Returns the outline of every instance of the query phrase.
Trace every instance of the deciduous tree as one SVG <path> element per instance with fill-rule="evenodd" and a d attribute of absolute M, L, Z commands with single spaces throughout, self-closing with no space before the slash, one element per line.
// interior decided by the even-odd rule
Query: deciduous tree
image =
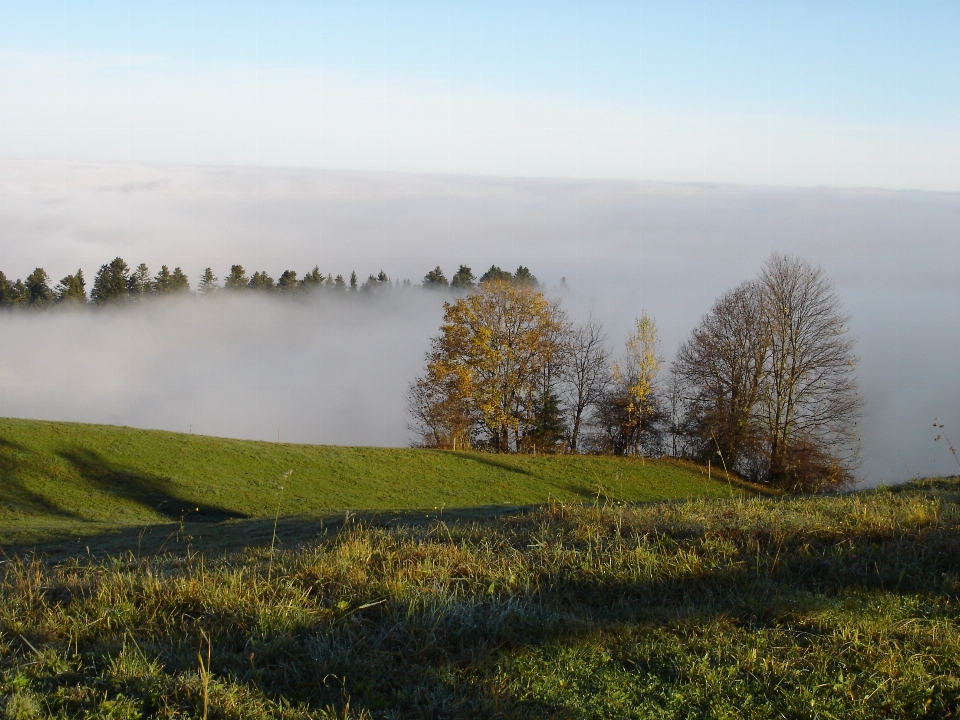
<path fill-rule="evenodd" d="M 602 322 L 591 316 L 585 323 L 573 327 L 569 335 L 565 354 L 563 396 L 569 420 L 568 436 L 569 450 L 576 453 L 579 449 L 581 432 L 586 416 L 602 398 L 610 383 L 610 357 Z"/>
<path fill-rule="evenodd" d="M 445 312 L 439 335 L 433 338 L 427 357 L 426 374 L 415 382 L 411 390 L 410 407 L 415 423 L 425 442 L 447 443 L 454 437 L 468 438 L 476 445 L 502 452 L 524 450 L 537 426 L 539 406 L 553 389 L 549 385 L 550 369 L 561 353 L 561 335 L 566 324 L 559 306 L 533 287 L 495 280 L 487 282 L 456 302 L 444 304 Z"/>

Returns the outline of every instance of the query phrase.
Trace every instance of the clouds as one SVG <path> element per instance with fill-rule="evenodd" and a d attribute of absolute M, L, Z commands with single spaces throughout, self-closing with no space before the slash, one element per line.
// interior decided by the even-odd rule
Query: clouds
<path fill-rule="evenodd" d="M 384 269 L 391 277 L 418 280 L 438 263 L 450 275 L 461 262 L 482 273 L 492 262 L 511 269 L 525 264 L 551 288 L 564 276 L 572 288 L 563 301 L 576 316 L 594 310 L 617 342 L 644 307 L 660 321 L 668 358 L 720 292 L 755 274 L 772 250 L 798 254 L 823 265 L 850 313 L 862 361 L 860 376 L 868 413 L 863 425 L 866 477 L 872 481 L 950 470 L 951 457 L 931 440 L 934 416 L 960 429 L 960 393 L 955 376 L 960 320 L 960 196 L 954 194 L 662 184 L 607 181 L 498 179 L 457 176 L 212 167 L 4 162 L 0 167 L 0 270 L 22 278 L 39 264 L 57 279 L 81 266 L 88 277 L 117 254 L 132 264 L 183 266 L 194 282 L 207 265 L 222 277 L 234 262 L 276 276 L 285 268 L 365 275 Z M 412 293 L 399 303 L 340 306 L 193 302 L 115 315 L 0 316 L 0 414 L 109 422 L 269 439 L 280 429 L 284 438 L 297 441 L 403 445 L 408 439 L 401 397 L 440 321 L 442 296 Z"/>

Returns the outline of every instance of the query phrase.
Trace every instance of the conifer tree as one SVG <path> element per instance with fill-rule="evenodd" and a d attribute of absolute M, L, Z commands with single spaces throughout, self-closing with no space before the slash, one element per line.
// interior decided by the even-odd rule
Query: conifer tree
<path fill-rule="evenodd" d="M 433 288 L 447 287 L 449 284 L 440 266 L 438 266 L 426 274 L 423 280 L 423 287 Z"/>
<path fill-rule="evenodd" d="M 319 272 L 319 267 L 315 266 L 313 270 L 305 273 L 303 279 L 299 281 L 300 286 L 305 289 L 313 289 L 321 286 L 325 280 L 324 275 Z"/>
<path fill-rule="evenodd" d="M 173 272 L 171 278 L 170 291 L 176 293 L 186 293 L 190 291 L 190 288 L 188 278 L 183 272 L 180 267 L 176 267 Z"/>
<path fill-rule="evenodd" d="M 357 272 L 353 271 L 350 277 L 350 290 L 355 291 L 358 289 L 358 283 L 356 273 Z"/>
<path fill-rule="evenodd" d="M 167 265 L 162 265 L 161 269 L 154 278 L 154 288 L 157 293 L 165 294 L 171 292 L 172 282 L 172 275 Z"/>
<path fill-rule="evenodd" d="M 54 294 L 48 283 L 49 277 L 44 269 L 38 267 L 28 276 L 25 283 L 28 295 L 27 303 L 30 307 L 41 308 L 50 304 L 54 301 Z"/>
<path fill-rule="evenodd" d="M 513 276 L 507 271 L 503 270 L 496 265 L 492 265 L 489 270 L 482 275 L 479 281 L 481 284 L 491 282 L 509 282 L 513 280 Z"/>
<path fill-rule="evenodd" d="M 461 264 L 459 268 L 453 277 L 450 284 L 452 288 L 461 289 L 469 289 L 473 287 L 475 278 L 471 270 L 468 266 Z"/>
<path fill-rule="evenodd" d="M 346 283 L 342 275 L 338 274 L 335 279 L 333 284 L 335 289 L 342 291 L 346 289 Z"/>
<path fill-rule="evenodd" d="M 271 291 L 275 289 L 274 280 L 264 271 L 257 271 L 251 277 L 248 286 L 251 290 L 264 291 Z"/>
<path fill-rule="evenodd" d="M 91 298 L 95 303 L 100 305 L 129 298 L 128 289 L 130 275 L 128 266 L 122 258 L 116 257 L 111 263 L 101 266 L 95 278 L 91 294 Z"/>
<path fill-rule="evenodd" d="M 12 307 L 15 303 L 16 296 L 13 284 L 12 282 L 8 280 L 4 273 L 0 270 L 0 307 Z"/>
<path fill-rule="evenodd" d="M 83 304 L 87 302 L 87 297 L 85 287 L 85 281 L 83 276 L 82 269 L 78 269 L 75 275 L 67 275 L 61 280 L 56 289 L 57 301 L 63 303 L 70 303 Z"/>
<path fill-rule="evenodd" d="M 142 262 L 131 274 L 128 281 L 128 287 L 130 295 L 133 299 L 138 300 L 154 292 L 154 285 L 148 267 Z"/>
<path fill-rule="evenodd" d="M 27 287 L 21 279 L 17 279 L 12 286 L 14 298 L 14 305 L 26 305 L 29 301 L 29 291 Z"/>
<path fill-rule="evenodd" d="M 290 270 L 284 270 L 277 282 L 277 289 L 281 292 L 287 293 L 295 291 L 299 289 L 296 271 Z"/>
<path fill-rule="evenodd" d="M 520 265 L 513 275 L 513 281 L 518 284 L 525 284 L 533 286 L 537 286 L 538 284 L 537 278 L 530 272 L 529 268 Z"/>
<path fill-rule="evenodd" d="M 232 265 L 229 273 L 224 282 L 224 289 L 231 290 L 246 290 L 249 282 L 242 265 Z"/>
<path fill-rule="evenodd" d="M 197 292 L 201 295 L 209 295 L 213 294 L 219 290 L 218 279 L 213 273 L 211 268 L 207 267 L 205 270 L 198 284 Z"/>

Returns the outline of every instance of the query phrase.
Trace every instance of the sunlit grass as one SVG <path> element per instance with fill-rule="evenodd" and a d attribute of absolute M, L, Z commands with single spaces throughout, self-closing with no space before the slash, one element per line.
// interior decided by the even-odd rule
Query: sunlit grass
<path fill-rule="evenodd" d="M 640 505 L 559 503 L 482 522 L 433 520 L 384 526 L 357 521 L 326 529 L 317 541 L 272 555 L 266 546 L 216 557 L 178 549 L 176 554 L 60 562 L 14 559 L 4 561 L 0 591 L 0 695 L 20 716 L 117 717 L 201 717 L 205 694 L 211 717 L 709 717 L 942 718 L 960 711 L 960 481 L 946 480 L 843 496 L 783 499 L 741 498 Z M 209 638 L 209 685 L 203 677 Z"/>
<path fill-rule="evenodd" d="M 236 440 L 108 426 L 0 419 L 0 544 L 100 534 L 111 529 L 181 521 L 215 523 L 230 519 L 275 517 L 280 485 L 284 486 L 281 511 L 285 515 L 327 514 L 351 509 L 389 510 L 531 505 L 551 501 L 625 500 L 644 501 L 727 496 L 752 489 L 729 483 L 723 478 L 706 479 L 705 469 L 688 463 L 603 457 L 561 456 L 533 457 L 407 449 L 297 445 Z"/>

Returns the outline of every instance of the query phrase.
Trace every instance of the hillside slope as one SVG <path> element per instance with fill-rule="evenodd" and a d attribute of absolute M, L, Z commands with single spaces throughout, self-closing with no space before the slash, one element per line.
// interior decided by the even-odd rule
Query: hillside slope
<path fill-rule="evenodd" d="M 577 501 L 599 497 L 628 501 L 647 501 L 702 497 L 723 497 L 750 490 L 722 479 L 709 481 L 700 467 L 678 462 L 578 456 L 512 456 L 414 449 L 299 445 L 237 440 L 118 427 L 0 418 L 0 544 L 58 528 L 72 534 L 88 534 L 104 526 L 127 526 L 174 521 L 208 522 L 239 518 L 272 517 L 279 503 L 282 515 L 302 515 L 354 509 L 415 509 L 537 504 L 554 500 Z"/>

